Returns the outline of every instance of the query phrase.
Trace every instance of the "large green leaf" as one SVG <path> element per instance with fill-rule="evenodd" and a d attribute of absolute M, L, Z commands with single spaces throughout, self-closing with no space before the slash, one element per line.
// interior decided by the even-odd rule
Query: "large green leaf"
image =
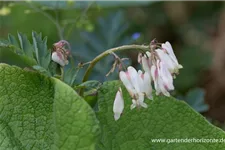
<path fill-rule="evenodd" d="M 223 142 L 212 143 L 208 142 L 198 143 L 193 142 L 187 143 L 178 143 L 154 142 L 151 140 L 158 139 L 187 139 L 185 138 L 193 139 L 191 138 L 200 139 L 220 139 L 225 138 L 224 132 L 220 129 L 210 124 L 206 119 L 196 112 L 186 104 L 173 98 L 166 98 L 162 96 L 156 97 L 155 96 L 153 101 L 145 99 L 147 104 L 148 104 L 148 108 L 130 110 L 131 99 L 130 97 L 124 88 L 122 89 L 124 97 L 125 105 L 125 109 L 123 114 L 119 120 L 115 121 L 113 117 L 113 103 L 115 95 L 121 83 L 115 82 L 106 82 L 101 88 L 98 95 L 99 104 L 99 108 L 98 117 L 101 123 L 102 133 L 101 141 L 99 145 L 99 149 L 106 150 L 104 149 L 111 150 L 225 150 L 225 143 Z"/>
<path fill-rule="evenodd" d="M 99 129 L 98 122 L 93 111 L 83 99 L 77 95 L 75 91 L 67 85 L 59 80 L 54 78 L 49 78 L 36 72 L 25 71 L 19 68 L 1 64 L 0 67 L 0 139 L 0 149 L 8 149 L 31 150 L 29 149 L 42 150 L 54 149 L 61 150 L 93 150 L 98 139 Z"/>

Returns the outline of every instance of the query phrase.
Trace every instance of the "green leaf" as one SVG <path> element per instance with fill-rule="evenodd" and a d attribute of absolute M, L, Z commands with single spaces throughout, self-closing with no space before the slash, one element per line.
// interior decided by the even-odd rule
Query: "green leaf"
<path fill-rule="evenodd" d="M 212 125 L 202 116 L 195 111 L 185 103 L 177 100 L 171 97 L 169 98 L 162 96 L 154 96 L 154 101 L 146 99 L 145 101 L 148 105 L 148 108 L 145 108 L 130 110 L 131 99 L 127 91 L 122 87 L 123 95 L 125 103 L 125 108 L 123 114 L 118 121 L 115 121 L 113 115 L 113 102 L 117 91 L 120 85 L 121 86 L 119 82 L 106 82 L 101 88 L 98 94 L 99 108 L 97 115 L 101 124 L 102 132 L 101 141 L 98 146 L 102 150 L 150 150 L 225 150 L 225 142 L 209 143 L 197 143 L 193 142 L 187 143 L 163 143 L 153 142 L 154 139 L 193 139 L 191 138 L 200 139 L 224 139 L 225 135 L 222 130 Z"/>
<path fill-rule="evenodd" d="M 47 77 L 36 72 L 25 71 L 17 67 L 12 67 L 1 63 L 0 68 L 0 145 L 0 149 L 19 149 L 23 150 L 25 149 L 48 150 L 95 150 L 95 144 L 98 140 L 99 130 L 98 122 L 93 111 L 87 103 L 79 96 L 76 93 L 73 89 L 64 83 L 57 79 Z"/>
<path fill-rule="evenodd" d="M 16 36 L 14 36 L 10 34 L 8 35 L 8 39 L 10 43 L 10 44 L 14 45 L 14 46 L 19 48 L 19 44 L 15 37 Z"/>
<path fill-rule="evenodd" d="M 51 74 L 44 68 L 40 66 L 36 65 L 32 66 L 32 68 L 38 71 L 43 74 L 48 75 L 46 76 L 51 76 Z"/>
<path fill-rule="evenodd" d="M 37 64 L 35 60 L 26 56 L 22 55 L 19 55 L 14 52 L 10 46 L 6 46 L 8 47 L 0 47 L 0 63 L 6 63 L 11 65 L 15 65 L 21 67 L 21 68 L 28 67 L 32 67 L 32 66 Z"/>
<path fill-rule="evenodd" d="M 37 33 L 33 31 L 32 34 L 33 44 L 36 56 L 37 61 L 39 65 L 46 69 L 48 69 L 50 61 L 51 61 L 51 54 L 50 50 L 47 49 L 47 37 L 45 37 L 42 41 L 42 34 L 37 34 Z"/>
<path fill-rule="evenodd" d="M 94 107 L 96 105 L 97 101 L 97 97 L 98 91 L 102 84 L 102 83 L 96 80 L 91 80 L 87 81 L 83 83 L 81 83 L 81 84 L 74 87 L 75 90 L 81 90 L 83 93 L 84 91 L 83 96 L 87 103 L 89 103 L 91 107 Z"/>
<path fill-rule="evenodd" d="M 0 47 L 10 47 L 9 41 L 5 40 L 1 40 L 0 43 Z"/>
<path fill-rule="evenodd" d="M 91 90 L 93 89 L 98 90 L 102 84 L 102 83 L 96 80 L 91 80 L 84 82 L 79 85 L 75 87 L 75 89 L 84 88 Z"/>
<path fill-rule="evenodd" d="M 33 58 L 33 51 L 34 51 L 32 46 L 30 42 L 27 38 L 27 36 L 21 33 L 18 33 L 18 37 L 20 42 L 20 46 L 23 51 L 25 55 L 30 56 L 28 57 Z"/>
<path fill-rule="evenodd" d="M 73 86 L 74 83 L 78 73 L 80 69 L 81 68 L 76 68 L 70 65 L 70 67 L 68 66 L 64 68 L 64 72 L 63 81 L 68 84 L 68 85 Z"/>

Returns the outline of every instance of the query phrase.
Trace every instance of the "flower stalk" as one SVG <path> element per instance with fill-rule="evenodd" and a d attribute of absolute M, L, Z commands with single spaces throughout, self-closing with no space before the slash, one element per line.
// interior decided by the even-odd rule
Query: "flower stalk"
<path fill-rule="evenodd" d="M 109 49 L 100 54 L 93 59 L 90 63 L 84 75 L 82 82 L 83 82 L 87 81 L 93 68 L 97 62 L 101 60 L 103 58 L 107 56 L 112 53 L 119 51 L 129 50 L 130 49 L 134 49 L 142 51 L 144 51 L 144 52 L 149 50 L 150 49 L 149 46 L 141 45 L 126 45 L 122 46 L 114 48 Z"/>

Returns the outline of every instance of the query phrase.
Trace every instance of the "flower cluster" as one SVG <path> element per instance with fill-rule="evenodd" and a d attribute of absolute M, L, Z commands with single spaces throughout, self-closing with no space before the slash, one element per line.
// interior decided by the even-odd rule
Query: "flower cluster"
<path fill-rule="evenodd" d="M 150 51 L 145 52 L 144 54 L 140 53 L 138 56 L 138 61 L 142 66 L 144 73 L 141 70 L 137 71 L 131 66 L 128 67 L 126 72 L 120 71 L 119 75 L 120 79 L 126 88 L 130 95 L 132 99 L 132 103 L 131 108 L 132 109 L 136 107 L 142 107 L 147 108 L 147 104 L 143 101 L 145 96 L 149 99 L 153 99 L 152 94 L 152 90 L 151 81 L 153 81 L 155 90 L 156 90 L 156 95 L 162 94 L 166 96 L 170 96 L 169 91 L 174 90 L 173 80 L 179 72 L 182 67 L 178 62 L 176 57 L 173 51 L 172 45 L 168 42 L 162 44 L 158 44 L 154 39 L 150 45 Z M 118 120 L 123 111 L 124 107 L 124 101 L 122 95 L 122 91 L 120 87 L 116 95 L 113 107 L 114 117 L 115 120 Z"/>
<path fill-rule="evenodd" d="M 64 48 L 65 45 L 70 43 L 66 42 L 68 41 L 62 40 L 58 42 L 53 44 L 52 60 L 57 63 L 61 66 L 64 66 L 68 64 L 69 63 L 68 58 L 69 54 L 70 56 L 70 51 Z"/>

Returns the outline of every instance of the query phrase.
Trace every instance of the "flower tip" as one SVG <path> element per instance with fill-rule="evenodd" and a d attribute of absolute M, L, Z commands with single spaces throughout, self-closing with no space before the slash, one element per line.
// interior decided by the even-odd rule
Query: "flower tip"
<path fill-rule="evenodd" d="M 170 93 L 168 92 L 164 93 L 165 96 L 170 97 Z"/>
<path fill-rule="evenodd" d="M 183 66 L 179 64 L 178 67 L 179 69 L 183 68 Z"/>
<path fill-rule="evenodd" d="M 143 102 L 142 104 L 141 102 L 141 106 L 145 108 L 149 107 L 148 106 L 147 104 Z"/>
<path fill-rule="evenodd" d="M 133 104 L 130 106 L 130 108 L 131 110 L 135 108 L 137 106 Z"/>
<path fill-rule="evenodd" d="M 151 100 L 153 100 L 153 96 L 151 95 L 147 95 L 147 98 Z"/>
<path fill-rule="evenodd" d="M 130 107 L 131 110 L 135 108 L 137 105 L 137 104 L 136 100 L 132 99 L 132 103 Z"/>
<path fill-rule="evenodd" d="M 166 44 L 169 45 L 167 44 L 171 45 L 169 41 L 166 41 L 165 44 Z"/>
<path fill-rule="evenodd" d="M 115 115 L 114 113 L 114 118 L 116 122 L 120 117 L 120 114 L 116 113 Z"/>

